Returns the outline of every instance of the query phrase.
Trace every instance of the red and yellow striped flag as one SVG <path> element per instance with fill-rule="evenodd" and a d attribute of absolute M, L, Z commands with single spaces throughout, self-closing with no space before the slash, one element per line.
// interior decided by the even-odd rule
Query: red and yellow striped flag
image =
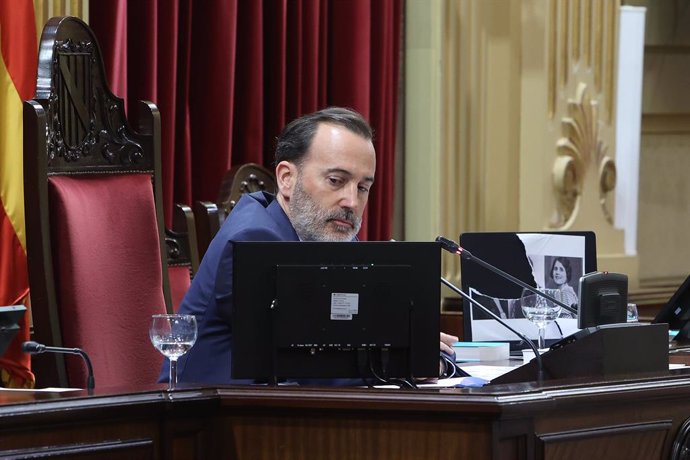
<path fill-rule="evenodd" d="M 22 100 L 33 98 L 37 71 L 37 44 L 33 0 L 0 0 L 0 305 L 9 305 L 28 303 L 28 280 L 23 195 Z M 30 368 L 30 357 L 21 351 L 21 343 L 29 338 L 29 317 L 28 313 L 20 325 L 21 329 L 5 353 L 0 358 L 0 378 L 3 387 L 33 387 L 35 380 Z"/>

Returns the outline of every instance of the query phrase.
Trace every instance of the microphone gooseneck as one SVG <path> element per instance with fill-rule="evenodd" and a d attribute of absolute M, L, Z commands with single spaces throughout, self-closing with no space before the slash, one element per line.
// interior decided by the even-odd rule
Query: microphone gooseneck
<path fill-rule="evenodd" d="M 95 380 L 91 362 L 86 352 L 79 348 L 52 347 L 33 341 L 27 341 L 22 343 L 22 347 L 21 348 L 23 352 L 33 354 L 40 354 L 45 352 L 67 354 L 72 354 L 81 356 L 87 367 L 88 376 L 87 377 L 87 390 L 91 393 L 95 387 Z"/>
<path fill-rule="evenodd" d="M 571 313 L 577 315 L 578 311 L 570 306 L 548 295 L 534 287 L 511 275 L 481 259 L 475 256 L 469 251 L 463 248 L 453 241 L 439 235 L 435 240 L 440 243 L 443 249 L 467 260 L 470 260 L 523 288 L 528 290 L 558 305 Z"/>
<path fill-rule="evenodd" d="M 462 297 L 483 311 L 488 314 L 506 328 L 515 334 L 523 342 L 527 343 L 534 352 L 538 370 L 537 373 L 537 380 L 540 384 L 544 378 L 544 371 L 541 356 L 537 347 L 533 342 L 523 334 L 517 331 L 490 310 L 461 290 L 443 277 L 441 277 L 441 282 Z"/>

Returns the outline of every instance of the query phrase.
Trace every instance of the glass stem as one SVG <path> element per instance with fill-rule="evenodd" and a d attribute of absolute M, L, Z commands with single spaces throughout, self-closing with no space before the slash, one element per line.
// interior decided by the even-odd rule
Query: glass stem
<path fill-rule="evenodd" d="M 169 388 L 173 390 L 176 386 L 177 382 L 177 359 L 170 358 L 169 373 Z"/>
<path fill-rule="evenodd" d="M 538 332 L 539 332 L 538 341 L 538 348 L 541 350 L 545 348 L 545 328 L 543 327 L 539 327 Z"/>

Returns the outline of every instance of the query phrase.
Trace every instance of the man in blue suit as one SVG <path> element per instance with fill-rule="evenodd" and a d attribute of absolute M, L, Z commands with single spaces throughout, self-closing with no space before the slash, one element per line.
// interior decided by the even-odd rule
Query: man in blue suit
<path fill-rule="evenodd" d="M 192 349 L 179 360 L 177 372 L 179 382 L 219 384 L 241 383 L 230 376 L 233 248 L 233 241 L 350 241 L 355 239 L 361 225 L 362 217 L 374 179 L 376 164 L 371 128 L 361 115 L 348 109 L 332 107 L 299 118 L 287 125 L 279 137 L 275 154 L 277 195 L 260 192 L 243 195 L 208 248 L 197 274 L 179 309 L 179 313 L 196 315 L 198 325 L 198 338 Z M 458 338 L 441 334 L 441 349 L 452 353 L 450 346 Z M 168 365 L 166 360 L 159 381 L 168 381 Z"/>

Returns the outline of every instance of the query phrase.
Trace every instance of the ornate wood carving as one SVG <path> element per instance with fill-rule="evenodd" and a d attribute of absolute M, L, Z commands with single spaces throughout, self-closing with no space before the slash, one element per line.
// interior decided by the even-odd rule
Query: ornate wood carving
<path fill-rule="evenodd" d="M 48 115 L 49 123 L 47 135 L 48 143 L 48 154 L 51 161 L 57 156 L 63 158 L 67 161 L 75 161 L 84 156 L 88 156 L 96 140 L 95 115 L 94 110 L 95 102 L 91 93 L 91 85 L 82 83 L 91 79 L 87 75 L 85 79 L 81 74 L 90 75 L 94 65 L 93 43 L 86 41 L 76 42 L 69 39 L 55 43 L 53 56 L 51 90 L 48 106 Z"/>
<path fill-rule="evenodd" d="M 614 160 L 607 155 L 607 145 L 599 138 L 599 118 L 598 103 L 589 97 L 587 84 L 579 83 L 575 98 L 568 101 L 567 114 L 561 121 L 563 136 L 557 142 L 557 156 L 552 169 L 554 187 L 557 195 L 557 209 L 550 225 L 555 228 L 564 227 L 576 214 L 582 194 L 584 179 L 592 163 L 596 163 L 600 201 L 603 214 L 609 223 L 613 223 L 613 218 L 606 204 L 606 195 L 615 189 L 616 179 L 616 169 Z"/>
<path fill-rule="evenodd" d="M 101 90 L 99 94 L 102 100 L 104 126 L 99 132 L 99 140 L 101 143 L 101 152 L 104 158 L 113 164 L 118 164 L 128 165 L 140 163 L 143 158 L 143 149 L 141 145 L 133 139 L 132 135 L 126 128 L 126 124 L 122 117 L 122 111 L 119 102 L 107 96 L 105 92 Z"/>
<path fill-rule="evenodd" d="M 226 215 L 230 213 L 243 194 L 260 191 L 275 192 L 277 188 L 273 173 L 269 170 L 257 164 L 252 163 L 248 163 L 243 165 L 231 168 L 225 175 L 221 183 L 219 195 L 217 202 L 221 205 Z"/>
<path fill-rule="evenodd" d="M 244 179 L 240 183 L 239 187 L 240 195 L 246 193 L 251 193 L 257 191 L 266 191 L 266 183 L 262 180 L 257 177 L 255 173 L 251 173 Z M 231 197 L 225 204 L 225 209 L 228 214 L 236 205 L 239 198 L 235 198 Z"/>
<path fill-rule="evenodd" d="M 115 97 L 105 90 L 100 83 L 102 79 L 96 47 L 92 41 L 75 41 L 68 39 L 55 42 L 53 57 L 51 87 L 47 110 L 49 119 L 47 131 L 49 162 L 59 157 L 68 163 L 77 162 L 98 153 L 111 165 L 130 165 L 140 163 L 143 158 L 143 148 L 125 122 L 121 99 Z M 98 161 L 95 157 L 90 161 Z"/>

